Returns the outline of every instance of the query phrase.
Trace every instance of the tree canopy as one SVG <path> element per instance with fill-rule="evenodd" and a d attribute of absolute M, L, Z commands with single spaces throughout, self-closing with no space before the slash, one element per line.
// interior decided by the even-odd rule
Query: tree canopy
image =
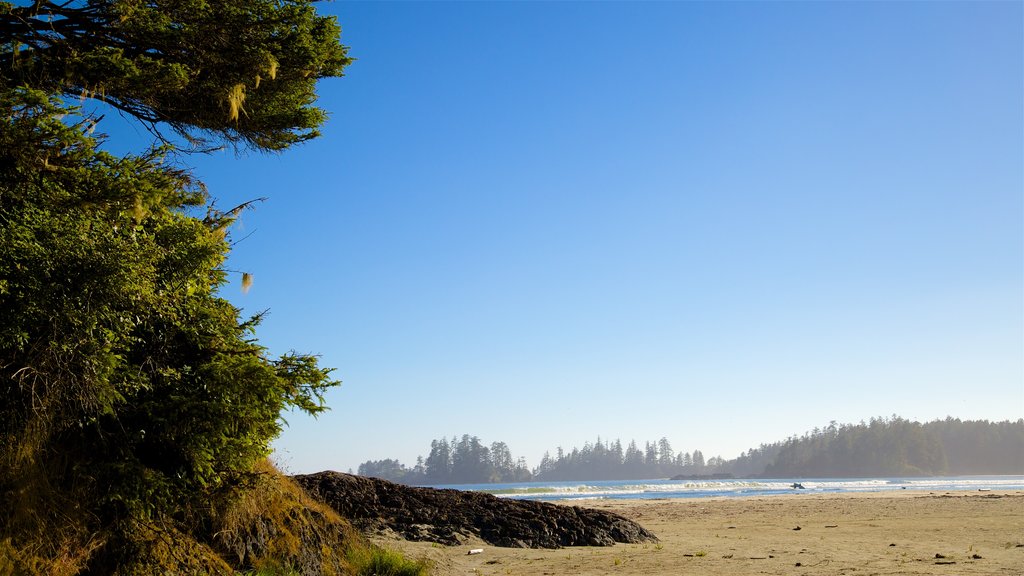
<path fill-rule="evenodd" d="M 340 75 L 349 61 L 346 48 L 337 41 L 341 30 L 333 18 L 318 16 L 310 0 L 81 0 L 64 1 L 36 0 L 29 2 L 0 2 L 0 83 L 9 87 L 26 86 L 63 96 L 97 98 L 155 128 L 165 125 L 196 143 L 208 143 L 211 138 L 268 150 L 279 150 L 314 137 L 325 118 L 324 111 L 314 106 L 316 80 Z"/>
<path fill-rule="evenodd" d="M 218 292 L 226 283 L 231 224 L 243 207 L 222 212 L 165 140 L 137 153 L 119 156 L 103 150 L 104 138 L 93 133 L 99 119 L 81 111 L 77 98 L 99 98 L 158 131 L 166 127 L 203 145 L 224 141 L 263 150 L 280 150 L 313 137 L 325 114 L 314 106 L 316 79 L 340 74 L 347 61 L 335 20 L 317 16 L 309 1 L 98 0 L 61 2 L 42 1 L 0 4 L 0 474 L 0 569 L 11 549 L 32 550 L 37 559 L 15 561 L 16 571 L 49 571 L 58 564 L 97 573 L 114 573 L 133 548 L 126 544 L 141 521 L 201 538 L 211 538 L 217 507 L 248 485 L 282 425 L 280 413 L 291 406 L 315 414 L 325 409 L 322 395 L 336 383 L 310 354 L 271 355 L 253 338 L 260 316 L 246 318 Z"/>

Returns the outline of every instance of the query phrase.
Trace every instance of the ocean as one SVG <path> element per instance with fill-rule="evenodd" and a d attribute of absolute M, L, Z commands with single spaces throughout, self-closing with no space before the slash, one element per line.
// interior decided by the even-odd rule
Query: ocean
<path fill-rule="evenodd" d="M 485 492 L 506 498 L 553 501 L 609 499 L 648 499 L 767 496 L 798 493 L 852 493 L 909 490 L 928 492 L 1010 490 L 1024 490 L 1024 476 L 964 476 L 958 477 L 899 478 L 747 479 L 699 480 L 652 480 L 540 482 L 497 484 L 473 484 L 443 485 L 434 487 Z M 794 483 L 804 488 L 794 488 Z"/>

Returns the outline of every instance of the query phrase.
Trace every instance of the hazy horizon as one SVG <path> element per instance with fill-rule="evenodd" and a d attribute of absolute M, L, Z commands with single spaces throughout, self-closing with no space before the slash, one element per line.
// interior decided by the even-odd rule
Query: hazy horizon
<path fill-rule="evenodd" d="M 264 196 L 270 199 L 242 217 L 229 268 L 253 273 L 254 285 L 246 295 L 234 284 L 224 294 L 248 314 L 271 311 L 256 334 L 272 352 L 314 352 L 344 383 L 327 397 L 331 410 L 316 420 L 293 414 L 275 446 L 277 459 L 292 472 L 354 469 L 365 460 L 393 458 L 412 464 L 433 438 L 465 434 L 503 442 L 534 466 L 544 451 L 603 439 L 670 440 L 675 449 L 732 458 L 745 449 L 836 422 L 851 423 L 894 414 L 921 422 L 943 418 L 1013 420 L 1024 417 L 1024 49 L 1021 3 L 334 3 L 318 4 L 318 9 L 338 16 L 355 61 L 342 79 L 321 83 L 319 104 L 332 114 L 321 139 L 279 156 L 216 154 L 195 159 L 196 173 L 223 207 Z"/>

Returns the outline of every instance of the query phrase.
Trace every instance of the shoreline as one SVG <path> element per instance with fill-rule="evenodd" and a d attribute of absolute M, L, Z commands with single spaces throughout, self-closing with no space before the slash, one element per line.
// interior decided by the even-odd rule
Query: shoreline
<path fill-rule="evenodd" d="M 619 513 L 655 533 L 661 541 L 647 544 L 619 544 L 607 547 L 576 547 L 551 550 L 492 547 L 475 539 L 450 547 L 393 539 L 375 539 L 380 544 L 432 562 L 435 576 L 472 574 L 485 575 L 519 574 L 524 575 L 629 575 L 695 572 L 713 575 L 740 574 L 959 574 L 1010 575 L 1024 572 L 1024 491 L 900 491 L 853 493 L 797 493 L 772 496 L 589 500 L 583 503 L 556 501 L 560 506 L 577 506 Z M 483 549 L 482 553 L 469 555 L 470 549 Z"/>
<path fill-rule="evenodd" d="M 1024 475 L 980 475 L 892 478 L 870 477 L 840 478 L 736 478 L 725 480 L 684 480 L 658 479 L 595 481 L 567 481 L 477 484 L 431 485 L 432 488 L 464 490 L 492 494 L 500 497 L 525 500 L 562 501 L 584 505 L 595 500 L 612 499 L 689 498 L 775 496 L 798 492 L 825 494 L 844 493 L 923 491 L 1024 490 Z"/>

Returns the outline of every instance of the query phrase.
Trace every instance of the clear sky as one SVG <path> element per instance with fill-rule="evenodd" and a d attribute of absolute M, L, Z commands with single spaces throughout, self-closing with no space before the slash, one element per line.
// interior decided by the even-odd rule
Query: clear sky
<path fill-rule="evenodd" d="M 316 420 L 294 414 L 276 444 L 277 460 L 292 472 L 355 468 L 368 459 L 398 458 L 410 466 L 434 438 L 466 434 L 506 444 L 535 467 L 544 451 L 601 439 L 670 440 L 674 448 L 730 458 L 753 446 L 822 426 L 895 414 L 920 421 L 946 417 L 998 420 L 1024 418 L 1024 22 L 1021 2 L 798 3 L 335 3 L 318 5 L 339 18 L 355 61 L 344 78 L 321 83 L 321 103 L 332 115 L 321 139 L 279 156 L 218 154 L 192 160 L 223 208 L 263 195 L 270 199 L 242 218 L 230 267 L 255 274 L 250 293 L 232 284 L 224 293 L 247 312 L 271 311 L 258 335 L 273 352 L 316 352 L 344 383 L 327 397 L 332 410 Z"/>

